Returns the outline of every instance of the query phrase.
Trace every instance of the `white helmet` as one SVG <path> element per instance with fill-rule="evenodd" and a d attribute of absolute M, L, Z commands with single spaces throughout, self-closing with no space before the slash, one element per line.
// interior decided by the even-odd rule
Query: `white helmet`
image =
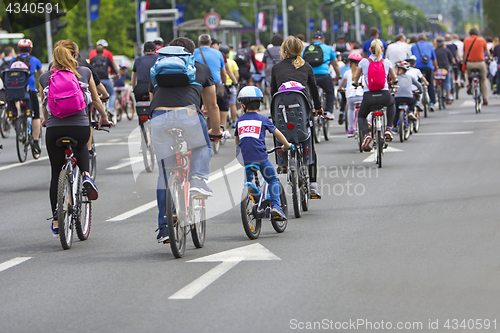
<path fill-rule="evenodd" d="M 102 39 L 101 39 L 99 40 L 98 40 L 96 44 L 99 45 L 100 45 L 106 48 L 107 46 L 108 48 L 108 44 L 106 40 Z"/>

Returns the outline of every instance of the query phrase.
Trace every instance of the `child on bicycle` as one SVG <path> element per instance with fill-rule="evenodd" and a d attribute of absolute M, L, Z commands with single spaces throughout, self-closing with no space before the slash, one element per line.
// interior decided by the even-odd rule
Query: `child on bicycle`
<path fill-rule="evenodd" d="M 130 93 L 130 85 L 125 83 L 127 79 L 131 80 L 131 77 L 127 70 L 128 66 L 128 64 L 124 62 L 122 62 L 119 66 L 118 74 L 117 75 L 114 79 L 114 85 L 115 91 L 119 90 L 124 91 L 124 96 L 121 97 L 126 99 L 127 100 L 128 100 Z"/>
<path fill-rule="evenodd" d="M 263 177 L 269 186 L 269 193 L 271 204 L 271 219 L 275 221 L 282 221 L 287 219 L 280 207 L 279 188 L 279 180 L 273 166 L 268 158 L 265 141 L 265 131 L 267 130 L 271 133 L 283 144 L 283 148 L 287 150 L 293 147 L 287 140 L 283 134 L 276 128 L 268 118 L 257 113 L 263 100 L 263 95 L 261 90 L 254 86 L 246 86 L 238 93 L 238 99 L 241 103 L 244 114 L 236 121 L 235 140 L 237 147 L 237 157 L 242 158 L 244 165 L 254 164 L 260 167 L 260 171 Z M 253 173 L 249 169 L 246 173 L 247 181 L 251 181 L 253 177 Z"/>
<path fill-rule="evenodd" d="M 348 128 L 347 133 L 348 137 L 354 137 L 354 124 L 355 108 L 354 103 L 359 102 L 363 100 L 363 90 L 364 82 L 363 77 L 361 77 L 361 86 L 355 87 L 352 84 L 353 73 L 357 71 L 359 62 L 362 60 L 362 56 L 358 53 L 351 53 L 348 57 L 348 62 L 350 69 L 345 72 L 343 77 L 339 85 L 339 92 L 345 92 L 348 108 L 348 112 L 346 121 L 348 121 Z"/>
<path fill-rule="evenodd" d="M 416 120 L 416 117 L 413 112 L 417 101 L 412 90 L 412 85 L 415 85 L 419 91 L 423 90 L 422 86 L 418 80 L 414 77 L 406 73 L 410 67 L 409 63 L 405 61 L 401 61 L 396 63 L 397 71 L 398 87 L 397 91 L 394 96 L 395 97 L 396 111 L 400 110 L 399 109 L 399 105 L 404 103 L 408 104 L 408 117 L 413 120 Z M 392 129 L 397 131 L 397 126 L 399 119 L 399 112 L 395 112 L 395 118 L 393 123 L 395 127 Z"/>

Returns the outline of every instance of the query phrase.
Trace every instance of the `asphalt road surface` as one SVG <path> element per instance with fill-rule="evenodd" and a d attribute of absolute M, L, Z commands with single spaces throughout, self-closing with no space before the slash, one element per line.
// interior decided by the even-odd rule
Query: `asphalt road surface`
<path fill-rule="evenodd" d="M 40 160 L 17 164 L 14 136 L 0 140 L 4 147 L 0 154 L 0 332 L 274 332 L 307 331 L 368 332 L 378 331 L 453 332 L 500 332 L 500 176 L 500 100 L 493 98 L 480 114 L 475 114 L 471 98 L 465 94 L 445 110 L 431 113 L 421 123 L 421 130 L 404 143 L 395 141 L 385 153 L 383 168 L 377 169 L 369 153 L 359 154 L 355 141 L 346 137 L 342 126 L 332 121 L 331 140 L 317 145 L 322 200 L 310 201 L 310 210 L 297 220 L 291 213 L 285 233 L 277 234 L 266 220 L 259 240 L 250 241 L 243 232 L 238 202 L 243 184 L 243 169 L 234 161 L 235 147 L 233 140 L 228 141 L 217 155 L 212 155 L 210 186 L 216 194 L 209 200 L 206 242 L 203 249 L 195 249 L 189 237 L 184 258 L 175 260 L 168 245 L 156 243 L 157 211 L 155 205 L 157 169 L 150 175 L 143 170 L 141 155 L 133 147 L 138 140 L 137 121 L 122 120 L 110 133 L 97 133 L 99 200 L 93 204 L 91 235 L 85 243 L 75 239 L 71 250 L 63 251 L 57 237 L 53 239 L 47 219 L 51 215 L 48 194 L 50 167 L 45 150 Z"/>

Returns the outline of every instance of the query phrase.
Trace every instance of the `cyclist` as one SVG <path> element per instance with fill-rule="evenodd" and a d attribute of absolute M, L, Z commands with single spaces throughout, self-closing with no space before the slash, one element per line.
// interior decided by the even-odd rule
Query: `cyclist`
<path fill-rule="evenodd" d="M 109 68 L 112 68 L 113 73 L 117 74 L 118 72 L 114 64 L 110 58 L 103 56 L 104 48 L 102 45 L 98 45 L 96 48 L 97 55 L 90 59 L 90 63 L 99 77 L 100 81 L 106 88 L 106 90 L 109 95 L 109 109 L 116 120 L 116 115 L 114 112 L 114 103 L 115 95 L 113 85 L 109 77 Z"/>
<path fill-rule="evenodd" d="M 388 47 L 385 41 L 381 39 L 380 40 L 378 28 L 374 27 L 369 28 L 370 39 L 364 42 L 363 46 L 363 50 L 362 54 L 363 58 L 367 58 L 368 57 L 372 54 L 371 49 L 371 44 L 374 39 L 378 39 L 382 42 L 383 46 L 383 54 L 384 54 Z"/>
<path fill-rule="evenodd" d="M 264 53 L 263 59 L 265 76 L 268 85 L 270 86 L 271 80 L 272 67 L 281 61 L 280 54 L 281 45 L 283 42 L 283 38 L 280 34 L 276 34 L 272 37 L 271 42 L 272 46 L 267 48 Z"/>
<path fill-rule="evenodd" d="M 160 49 L 160 48 L 164 47 L 164 42 L 163 38 L 159 37 L 158 37 L 153 41 L 156 46 L 156 50 Z"/>
<path fill-rule="evenodd" d="M 397 70 L 398 88 L 394 96 L 396 105 L 395 111 L 399 111 L 399 104 L 406 103 L 408 106 L 408 115 L 411 119 L 416 120 L 415 114 L 413 114 L 415 106 L 417 101 L 411 86 L 415 85 L 419 91 L 422 91 L 423 89 L 421 85 L 417 79 L 407 72 L 410 68 L 409 62 L 404 61 L 396 63 Z M 394 130 L 398 131 L 397 125 L 399 118 L 398 112 L 395 112 L 394 125 Z"/>
<path fill-rule="evenodd" d="M 282 221 L 287 219 L 280 206 L 279 180 L 273 166 L 268 157 L 265 140 L 266 130 L 273 134 L 276 139 L 282 143 L 285 150 L 290 149 L 291 145 L 284 136 L 272 123 L 268 118 L 257 113 L 263 100 L 263 96 L 262 92 L 258 87 L 252 86 L 246 86 L 239 91 L 238 99 L 241 103 L 244 114 L 237 120 L 236 127 L 234 134 L 237 147 L 237 157 L 245 165 L 253 164 L 259 166 L 261 174 L 265 180 L 269 185 L 269 193 L 271 205 L 271 219 L 278 221 Z M 251 182 L 253 178 L 253 174 L 250 170 L 246 170 L 246 181 Z"/>
<path fill-rule="evenodd" d="M 339 85 L 340 87 L 339 91 L 345 92 L 346 100 L 348 107 L 348 116 L 346 120 L 348 123 L 348 128 L 347 133 L 348 137 L 354 137 L 354 121 L 355 108 L 354 103 L 357 102 L 362 101 L 363 97 L 363 88 L 364 84 L 362 84 L 356 88 L 353 85 L 353 73 L 356 73 L 358 68 L 359 62 L 363 59 L 361 54 L 352 52 L 347 58 L 350 68 L 350 69 L 345 72 L 343 77 Z M 360 79 L 363 81 L 363 78 Z"/>
<path fill-rule="evenodd" d="M 123 92 L 122 96 L 121 94 L 121 99 L 123 99 L 127 101 L 130 95 L 130 85 L 124 82 L 128 79 L 131 79 L 131 77 L 127 70 L 128 66 L 128 64 L 124 62 L 122 62 L 119 66 L 118 75 L 115 77 L 114 82 L 114 88 L 117 92 L 119 90 Z M 120 103 L 121 105 L 121 101 L 119 101 Z"/>
<path fill-rule="evenodd" d="M 406 42 L 406 37 L 403 33 L 396 35 L 394 43 L 390 44 L 387 48 L 386 55 L 387 59 L 391 61 L 394 64 L 398 62 L 402 61 L 406 59 L 411 55 L 412 55 L 411 48 Z"/>
<path fill-rule="evenodd" d="M 220 45 L 219 49 L 221 53 L 222 53 L 226 60 L 226 71 L 228 75 L 227 78 L 226 85 L 228 88 L 228 96 L 230 113 L 232 124 L 233 129 L 236 123 L 237 118 L 236 97 L 237 90 L 236 86 L 239 79 L 239 75 L 238 66 L 234 60 L 229 58 L 230 48 L 226 45 Z"/>
<path fill-rule="evenodd" d="M 487 68 L 485 62 L 485 53 L 489 61 L 491 60 L 491 56 L 484 38 L 478 36 L 479 33 L 477 28 L 472 27 L 469 32 L 470 37 L 465 39 L 463 48 L 464 52 L 464 62 L 466 63 L 467 79 L 472 73 L 472 69 L 478 69 L 481 76 L 480 86 L 481 88 L 481 93 L 483 97 L 483 105 L 488 105 L 488 95 L 487 72 Z M 470 96 L 472 93 L 472 86 L 470 81 L 467 88 L 467 92 Z"/>
<path fill-rule="evenodd" d="M 438 68 L 444 69 L 448 71 L 446 78 L 443 81 L 443 88 L 446 92 L 446 104 L 451 104 L 452 102 L 450 95 L 451 93 L 451 76 L 452 64 L 456 63 L 453 53 L 445 45 L 443 37 L 439 36 L 436 39 L 436 47 L 435 52 L 437 60 Z"/>
<path fill-rule="evenodd" d="M 69 136 L 78 141 L 78 145 L 74 147 L 73 151 L 83 175 L 83 185 L 89 195 L 89 200 L 95 200 L 98 196 L 97 188 L 90 177 L 89 172 L 89 156 L 86 145 L 90 135 L 90 129 L 88 116 L 85 108 L 76 114 L 61 118 L 54 116 L 47 107 L 47 94 L 50 89 L 49 84 L 49 78 L 54 72 L 50 71 L 41 75 L 39 80 L 40 88 L 40 96 L 43 102 L 43 113 L 44 117 L 43 126 L 47 126 L 46 135 L 46 140 L 47 150 L 51 166 L 50 199 L 53 217 L 56 213 L 58 179 L 60 171 L 64 163 L 64 147 L 58 147 L 55 143 L 58 139 L 64 136 Z M 53 52 L 54 60 L 51 68 L 71 70 L 79 81 L 85 94 L 90 93 L 92 103 L 101 115 L 99 122 L 99 126 L 106 124 L 113 125 L 109 121 L 106 113 L 98 95 L 94 82 L 91 78 L 92 74 L 88 68 L 79 65 L 75 58 L 77 54 L 77 49 L 76 44 L 69 40 L 63 40 L 58 43 Z M 58 235 L 58 220 L 53 220 L 51 226 L 52 231 L 54 235 Z"/>
<path fill-rule="evenodd" d="M 4 70 L 9 68 L 10 66 L 10 61 L 14 58 L 15 54 L 14 50 L 12 47 L 8 46 L 4 49 L 2 58 L 0 62 L 0 80 L 1 84 L 0 95 L 0 100 L 6 102 L 6 94 L 2 79 L 1 78 L 1 74 Z"/>
<path fill-rule="evenodd" d="M 283 60 L 279 63 L 273 66 L 271 82 L 271 97 L 275 94 L 283 83 L 290 81 L 295 81 L 300 83 L 306 88 L 305 91 L 309 99 L 312 99 L 316 113 L 322 115 L 323 111 L 319 97 L 315 77 L 311 66 L 301 57 L 303 49 L 303 44 L 301 40 L 293 36 L 289 36 L 282 44 L 280 54 Z M 311 134 L 307 144 L 312 151 L 313 156 L 313 160 L 309 161 L 310 187 L 310 197 L 316 199 L 321 199 L 317 183 L 317 157 L 314 145 L 314 141 Z M 284 154 L 278 154 L 278 171 L 283 173 L 286 169 L 286 160 L 279 157 Z"/>
<path fill-rule="evenodd" d="M 381 80 L 381 78 L 368 78 L 369 67 L 375 62 L 383 62 L 384 72 L 377 74 L 383 76 L 385 82 L 384 87 L 380 90 L 370 91 L 369 84 L 364 86 L 363 100 L 358 115 L 358 120 L 361 132 L 365 134 L 363 141 L 362 148 L 366 150 L 373 139 L 368 130 L 368 123 L 366 118 L 370 113 L 370 106 L 375 105 L 383 105 L 387 107 L 387 127 L 384 134 L 387 142 L 392 141 L 392 128 L 395 111 L 394 99 L 389 90 L 387 78 L 389 74 L 391 79 L 397 82 L 397 78 L 394 72 L 392 63 L 388 60 L 383 58 L 383 46 L 382 41 L 378 39 L 374 39 L 371 44 L 370 49 L 371 54 L 368 59 L 366 58 L 360 61 L 358 69 L 353 78 L 354 83 L 358 82 L 359 78 L 363 73 L 365 82 L 370 83 L 369 79 L 376 80 Z"/>
<path fill-rule="evenodd" d="M 107 41 L 103 39 L 101 39 L 97 41 L 96 46 L 102 46 L 103 48 L 103 55 L 108 58 L 113 62 L 114 62 L 113 54 L 107 49 L 108 45 Z M 92 50 L 89 53 L 89 60 L 96 56 L 97 56 L 97 48 Z"/>
<path fill-rule="evenodd" d="M 406 74 L 413 77 L 414 78 L 419 81 L 422 85 L 422 90 L 419 91 L 418 87 L 416 85 L 412 85 L 412 91 L 417 101 L 418 102 L 423 93 L 423 88 L 424 86 L 428 86 L 428 82 L 427 81 L 420 70 L 415 68 L 416 61 L 416 57 L 412 54 L 408 59 L 404 60 L 409 64 L 410 68 L 407 70 Z"/>
<path fill-rule="evenodd" d="M 434 111 L 434 105 L 436 102 L 434 80 L 433 71 L 438 67 L 437 63 L 436 56 L 434 49 L 431 43 L 427 42 L 425 34 L 421 33 L 417 36 L 417 41 L 411 48 L 413 55 L 415 55 L 417 60 L 415 67 L 420 70 L 426 79 L 429 83 L 428 90 L 430 101 L 429 107 L 430 111 Z"/>
<path fill-rule="evenodd" d="M 131 80 L 131 84 L 135 97 L 136 102 L 145 100 L 149 100 L 149 85 L 151 80 L 150 71 L 157 59 L 156 49 L 156 45 L 152 42 L 146 42 L 143 46 L 143 55 L 135 59 L 132 71 Z"/>
<path fill-rule="evenodd" d="M 43 74 L 42 64 L 39 59 L 31 55 L 33 44 L 30 39 L 21 39 L 18 43 L 18 47 L 19 55 L 10 61 L 10 66 L 16 67 L 15 63 L 24 64 L 31 74 L 28 80 L 28 84 L 30 89 L 30 98 L 33 115 L 32 127 L 33 137 L 32 149 L 37 153 L 41 153 L 41 148 L 39 144 L 40 130 L 40 109 L 37 94 L 37 89 L 35 81 L 35 71 L 39 77 Z M 17 117 L 17 106 L 13 103 L 9 103 L 9 115 L 13 118 Z"/>
<path fill-rule="evenodd" d="M 238 49 L 234 56 L 234 60 L 235 60 L 239 67 L 240 80 L 245 80 L 247 85 L 255 85 L 252 78 L 251 67 L 252 63 L 257 75 L 259 73 L 257 70 L 257 65 L 254 53 L 249 46 L 249 41 L 246 39 L 242 39 L 241 44 L 241 48 Z"/>
<path fill-rule="evenodd" d="M 334 93 L 334 86 L 332 78 L 329 73 L 329 66 L 332 65 L 336 75 L 335 80 L 338 81 L 341 77 L 340 69 L 336 59 L 336 55 L 332 48 L 324 43 L 324 35 L 320 30 L 314 33 L 312 40 L 312 44 L 310 45 L 304 50 L 302 55 L 305 61 L 309 62 L 312 66 L 317 85 L 322 88 L 326 97 L 326 102 L 324 107 L 325 113 L 325 118 L 333 120 L 334 119 L 333 110 L 333 106 L 335 98 Z M 319 59 L 319 63 L 313 61 L 314 58 L 321 57 L 321 53 L 323 55 L 322 59 Z"/>
<path fill-rule="evenodd" d="M 150 109 L 153 110 L 151 120 L 153 145 L 158 164 L 159 173 L 157 186 L 158 220 L 157 239 L 158 243 L 169 243 L 169 238 L 166 217 L 166 189 L 161 160 L 165 159 L 166 166 L 175 158 L 170 149 L 172 144 L 170 135 L 166 134 L 166 129 L 173 127 L 180 128 L 187 134 L 184 138 L 192 152 L 191 164 L 189 173 L 190 191 L 205 196 L 212 196 L 212 191 L 206 184 L 209 174 L 210 150 L 210 142 L 209 135 L 220 136 L 220 121 L 215 90 L 214 81 L 209 67 L 203 63 L 195 62 L 196 70 L 196 84 L 177 87 L 154 87 L 151 83 L 149 92 L 151 101 Z M 170 46 L 182 46 L 189 52 L 193 54 L 195 50 L 195 46 L 192 40 L 184 37 L 179 37 L 170 42 Z M 208 112 L 212 129 L 207 131 L 207 126 L 200 112 L 200 107 L 202 100 Z"/>

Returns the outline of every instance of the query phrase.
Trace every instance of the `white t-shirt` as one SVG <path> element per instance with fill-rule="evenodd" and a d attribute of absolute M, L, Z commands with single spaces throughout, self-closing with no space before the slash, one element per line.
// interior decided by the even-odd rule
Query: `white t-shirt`
<path fill-rule="evenodd" d="M 462 41 L 458 40 L 453 40 L 453 43 L 457 46 L 458 52 L 459 55 L 462 60 L 464 57 L 463 45 L 464 45 Z"/>
<path fill-rule="evenodd" d="M 346 98 L 348 98 L 356 96 L 363 96 L 363 87 L 365 86 L 364 82 L 364 78 L 363 75 L 360 79 L 361 85 L 356 88 L 352 85 L 353 81 L 353 76 L 351 68 L 344 73 L 344 77 L 346 80 L 346 87 L 345 91 L 346 95 Z"/>
<path fill-rule="evenodd" d="M 412 77 L 419 81 L 420 79 L 423 75 L 420 70 L 412 67 L 406 73 L 407 75 Z M 414 91 L 419 90 L 417 89 L 419 88 L 412 84 L 412 91 Z"/>
<path fill-rule="evenodd" d="M 394 63 L 408 59 L 412 54 L 410 46 L 408 44 L 401 41 L 399 41 L 389 45 L 386 52 L 386 58 L 392 62 L 394 65 Z"/>
<path fill-rule="evenodd" d="M 365 58 L 361 60 L 359 64 L 359 68 L 361 68 L 364 78 L 365 82 L 368 82 L 367 74 L 370 63 L 368 59 L 366 58 Z M 386 76 L 385 84 L 384 88 L 381 90 L 389 90 L 388 87 L 387 76 L 389 72 L 389 70 L 393 68 L 393 66 L 392 62 L 387 59 L 383 59 L 383 63 L 385 71 L 385 78 Z M 372 60 L 376 62 L 376 56 L 373 54 L 368 57 Z M 365 86 L 364 84 L 364 92 L 368 92 L 369 91 L 367 83 Z"/>

